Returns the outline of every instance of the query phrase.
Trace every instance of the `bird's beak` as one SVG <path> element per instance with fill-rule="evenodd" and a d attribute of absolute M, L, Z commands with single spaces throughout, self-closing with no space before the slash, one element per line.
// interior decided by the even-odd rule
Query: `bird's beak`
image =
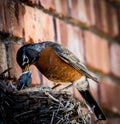
<path fill-rule="evenodd" d="M 27 65 L 26 65 L 24 69 L 21 70 L 24 72 L 29 71 L 29 67 L 31 66 Z"/>

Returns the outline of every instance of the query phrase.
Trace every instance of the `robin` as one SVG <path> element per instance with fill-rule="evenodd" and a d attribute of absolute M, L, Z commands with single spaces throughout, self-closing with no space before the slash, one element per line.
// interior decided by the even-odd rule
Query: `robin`
<path fill-rule="evenodd" d="M 86 102 L 86 103 L 95 115 L 96 116 L 98 120 L 106 120 L 106 118 L 101 109 L 95 100 L 90 92 L 89 87 L 89 83 L 87 80 L 87 78 L 89 78 L 97 82 L 99 82 L 96 77 L 91 74 L 90 72 L 81 62 L 75 55 L 66 48 L 61 45 L 54 42 L 51 42 L 47 41 L 45 42 L 38 43 L 32 44 L 28 44 L 23 46 L 18 50 L 16 59 L 19 65 L 22 69 L 24 71 L 28 71 L 30 65 L 34 64 L 42 74 L 48 78 L 50 80 L 59 84 L 64 83 L 72 83 L 70 84 L 76 83 L 75 87 L 76 87 Z M 82 82 L 81 80 L 82 78 Z"/>
<path fill-rule="evenodd" d="M 17 82 L 17 90 L 19 90 L 23 89 L 24 86 L 27 86 L 31 84 L 32 80 L 32 70 L 28 70 L 30 71 L 23 72 L 20 76 Z"/>

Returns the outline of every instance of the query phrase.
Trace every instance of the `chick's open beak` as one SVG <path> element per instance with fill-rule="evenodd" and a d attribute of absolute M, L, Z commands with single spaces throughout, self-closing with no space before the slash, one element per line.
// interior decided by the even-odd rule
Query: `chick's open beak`
<path fill-rule="evenodd" d="M 21 70 L 24 72 L 29 71 L 29 67 L 31 66 L 27 65 L 26 65 L 24 69 Z"/>

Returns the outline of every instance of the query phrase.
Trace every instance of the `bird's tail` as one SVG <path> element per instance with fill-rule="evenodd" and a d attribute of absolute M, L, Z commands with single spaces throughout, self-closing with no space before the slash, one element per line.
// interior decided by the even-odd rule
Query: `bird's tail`
<path fill-rule="evenodd" d="M 84 99 L 86 103 L 90 108 L 97 118 L 99 120 L 106 120 L 106 118 L 104 114 L 99 106 L 93 97 L 89 90 L 84 90 L 86 91 L 80 90 L 82 91 L 79 90 L 80 93 Z"/>

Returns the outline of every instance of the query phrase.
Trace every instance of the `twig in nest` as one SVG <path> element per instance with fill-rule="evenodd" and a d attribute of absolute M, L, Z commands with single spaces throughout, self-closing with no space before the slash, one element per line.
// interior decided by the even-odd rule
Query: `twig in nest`
<path fill-rule="evenodd" d="M 0 72 L 0 77 L 4 75 L 5 73 L 10 71 L 12 69 L 10 68 L 7 69 L 1 73 Z"/>
<path fill-rule="evenodd" d="M 47 92 L 45 90 L 44 94 L 45 92 L 45 95 L 49 96 L 49 98 L 50 98 L 56 102 L 57 102 L 61 104 L 58 99 L 55 98 Z"/>
<path fill-rule="evenodd" d="M 54 116 L 55 112 L 53 110 L 53 112 L 50 124 L 53 124 Z"/>

